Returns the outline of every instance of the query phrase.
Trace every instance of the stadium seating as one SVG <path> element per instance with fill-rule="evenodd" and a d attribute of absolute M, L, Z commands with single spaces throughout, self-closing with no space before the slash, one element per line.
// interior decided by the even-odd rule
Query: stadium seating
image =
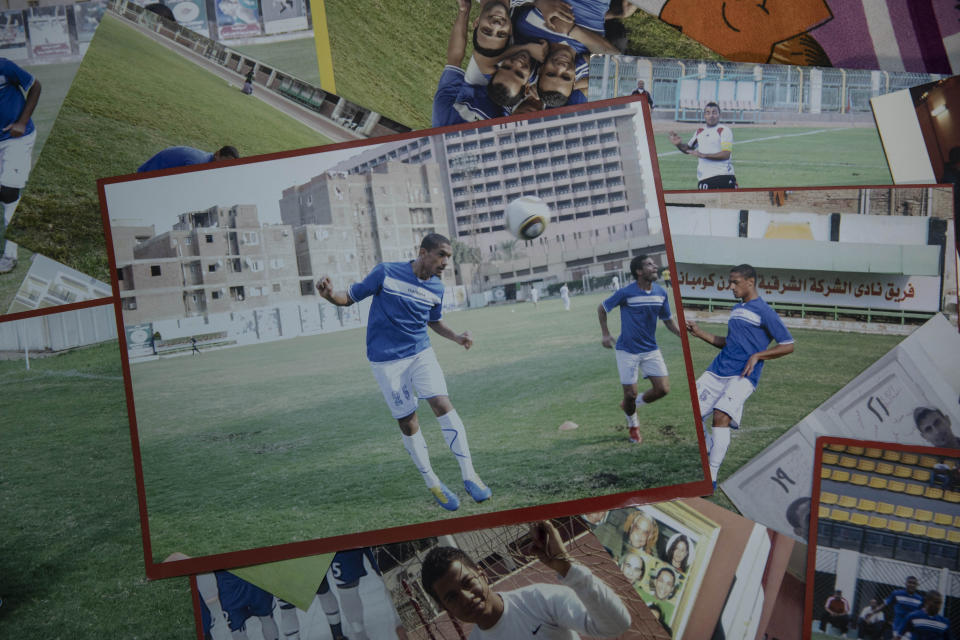
<path fill-rule="evenodd" d="M 898 462 L 900 459 L 900 452 L 891 450 L 884 451 L 882 456 L 884 460 L 894 462 Z"/>
<path fill-rule="evenodd" d="M 931 522 L 933 518 L 933 512 L 929 510 L 921 509 L 916 509 L 914 513 L 914 519 L 920 522 Z"/>
<path fill-rule="evenodd" d="M 906 485 L 905 493 L 909 495 L 918 496 L 922 496 L 924 492 L 924 486 L 911 483 Z"/>
<path fill-rule="evenodd" d="M 952 543 L 956 543 L 960 544 L 960 531 L 951 530 L 947 532 L 947 540 Z"/>
<path fill-rule="evenodd" d="M 897 533 L 901 533 L 906 531 L 906 525 L 903 521 L 895 520 L 890 520 L 888 523 L 888 530 Z"/>
<path fill-rule="evenodd" d="M 831 519 L 840 522 L 848 522 L 850 517 L 850 513 L 841 509 L 831 509 L 830 516 Z"/>
<path fill-rule="evenodd" d="M 914 523 L 910 523 L 907 527 L 907 532 L 912 535 L 921 537 L 926 535 L 927 526 Z"/>
<path fill-rule="evenodd" d="M 896 492 L 902 492 L 906 490 L 906 485 L 904 482 L 897 480 L 890 480 L 888 483 L 888 490 Z"/>
<path fill-rule="evenodd" d="M 894 514 L 898 517 L 907 519 L 912 518 L 914 513 L 914 508 L 903 505 L 897 505 L 895 508 Z"/>
<path fill-rule="evenodd" d="M 880 474 L 887 475 L 892 475 L 894 471 L 894 466 L 888 462 L 879 462 L 876 466 L 876 472 Z"/>
<path fill-rule="evenodd" d="M 860 513 L 851 513 L 849 521 L 852 524 L 860 526 L 866 526 L 869 519 L 867 515 Z"/>
<path fill-rule="evenodd" d="M 837 444 L 828 444 L 826 448 L 832 451 L 839 452 L 843 452 L 847 449 L 845 445 Z"/>
<path fill-rule="evenodd" d="M 868 472 L 873 472 L 876 467 L 875 461 L 862 458 L 858 460 L 856 468 L 861 471 Z"/>
<path fill-rule="evenodd" d="M 850 479 L 850 473 L 844 470 L 834 469 L 831 476 L 832 480 L 839 482 L 848 482 Z"/>
<path fill-rule="evenodd" d="M 944 540 L 946 537 L 946 530 L 938 527 L 928 526 L 927 528 L 926 535 L 931 538 L 937 540 Z"/>
<path fill-rule="evenodd" d="M 931 474 L 929 470 L 923 469 L 914 469 L 912 474 L 912 478 L 920 482 L 929 482 Z"/>
<path fill-rule="evenodd" d="M 879 458 L 882 456 L 883 452 L 880 448 L 868 448 L 864 451 L 864 455 L 870 458 Z"/>
<path fill-rule="evenodd" d="M 912 475 L 912 471 L 909 467 L 901 465 L 897 465 L 894 470 L 893 475 L 899 478 L 910 478 Z"/>
<path fill-rule="evenodd" d="M 837 464 L 839 460 L 839 456 L 835 453 L 832 453 L 828 451 L 825 451 L 822 458 L 823 463 L 833 465 Z"/>
<path fill-rule="evenodd" d="M 887 481 L 885 478 L 881 478 L 874 476 L 870 477 L 869 487 L 876 489 L 883 490 L 887 489 Z"/>
<path fill-rule="evenodd" d="M 960 528 L 960 515 L 954 517 L 954 519 L 953 526 L 956 528 Z"/>
<path fill-rule="evenodd" d="M 929 456 L 920 456 L 919 465 L 928 468 L 932 469 L 935 465 L 937 463 L 937 459 L 933 457 Z"/>
<path fill-rule="evenodd" d="M 852 473 L 850 482 L 855 485 L 862 486 L 866 486 L 869 481 L 869 476 L 864 474 L 856 473 Z"/>
<path fill-rule="evenodd" d="M 934 523 L 940 525 L 951 526 L 953 521 L 953 517 L 949 514 L 941 513 L 934 513 L 933 520 Z"/>
<path fill-rule="evenodd" d="M 830 507 L 825 505 L 821 504 L 818 509 L 818 518 L 828 518 L 830 513 Z M 822 500 L 822 495 L 821 498 Z"/>
<path fill-rule="evenodd" d="M 824 478 L 829 479 L 831 476 L 832 471 L 829 467 L 823 466 L 822 465 L 820 474 L 821 478 Z"/>
<path fill-rule="evenodd" d="M 944 491 L 942 489 L 935 487 L 927 487 L 924 491 L 924 497 L 937 500 L 942 499 L 944 495 Z"/>
<path fill-rule="evenodd" d="M 889 521 L 885 518 L 877 516 L 870 516 L 868 521 L 868 525 L 872 528 L 882 529 L 886 529 Z"/>
<path fill-rule="evenodd" d="M 895 508 L 893 504 L 882 502 L 878 502 L 876 510 L 879 513 L 887 515 L 894 514 Z"/>
<path fill-rule="evenodd" d="M 917 464 L 919 460 L 919 456 L 917 454 L 906 452 L 902 452 L 900 460 L 903 464 L 909 465 L 913 465 Z"/>
<path fill-rule="evenodd" d="M 844 455 L 845 456 L 840 456 L 839 465 L 846 468 L 855 468 L 857 465 L 857 459 L 853 457 Z"/>
<path fill-rule="evenodd" d="M 857 504 L 857 499 L 851 496 L 841 495 L 838 500 L 837 506 L 845 508 L 855 508 Z"/>
<path fill-rule="evenodd" d="M 862 498 L 858 500 L 856 508 L 862 511 L 876 511 L 876 502 L 866 499 Z"/>
<path fill-rule="evenodd" d="M 950 491 L 948 490 L 944 492 L 944 497 L 943 499 L 949 502 L 956 503 L 960 503 L 960 492 Z"/>
<path fill-rule="evenodd" d="M 820 501 L 822 504 L 833 505 L 837 504 L 838 500 L 838 495 L 830 492 L 821 492 Z"/>
<path fill-rule="evenodd" d="M 846 451 L 850 454 L 858 456 L 864 454 L 864 448 L 857 446 L 849 446 Z"/>

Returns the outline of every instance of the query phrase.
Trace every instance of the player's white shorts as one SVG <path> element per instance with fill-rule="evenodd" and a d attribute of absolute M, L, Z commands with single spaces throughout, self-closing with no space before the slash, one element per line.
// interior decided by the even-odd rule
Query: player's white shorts
<path fill-rule="evenodd" d="M 696 383 L 701 415 L 704 419 L 715 410 L 719 410 L 731 417 L 731 427 L 739 429 L 744 404 L 755 388 L 748 378 L 738 376 L 720 377 L 708 371 L 702 374 Z"/>
<path fill-rule="evenodd" d="M 660 350 L 656 349 L 652 351 L 638 354 L 634 354 L 621 350 L 615 350 L 616 358 L 620 379 L 622 385 L 631 385 L 638 382 L 639 373 L 642 372 L 643 378 L 654 377 L 665 377 L 669 375 Z"/>
<path fill-rule="evenodd" d="M 419 400 L 448 394 L 442 370 L 431 347 L 411 357 L 385 362 L 371 362 L 371 368 L 394 418 L 399 419 L 414 413 L 417 409 Z"/>
<path fill-rule="evenodd" d="M 31 167 L 32 151 L 36 138 L 36 129 L 29 134 L 18 138 L 10 138 L 6 140 L 0 141 L 0 185 L 20 189 L 25 188 Z"/>

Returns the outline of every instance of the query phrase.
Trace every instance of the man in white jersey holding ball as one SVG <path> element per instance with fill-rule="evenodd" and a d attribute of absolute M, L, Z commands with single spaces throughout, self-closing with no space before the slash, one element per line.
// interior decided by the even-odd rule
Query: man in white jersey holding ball
<path fill-rule="evenodd" d="M 460 465 L 465 490 L 477 503 L 489 499 L 491 492 L 474 471 L 464 426 L 448 397 L 444 376 L 429 341 L 427 328 L 467 349 L 474 343 L 470 331 L 457 334 L 442 321 L 442 299 L 445 289 L 440 277 L 452 256 L 450 241 L 440 234 L 431 233 L 422 239 L 417 259 L 411 262 L 379 263 L 361 282 L 353 284 L 346 291 L 334 291 L 330 277 L 322 277 L 316 285 L 320 295 L 337 306 L 348 306 L 373 295 L 366 334 L 367 356 L 384 397 L 400 427 L 404 445 L 438 504 L 451 512 L 459 507 L 459 498 L 443 484 L 432 470 L 426 444 L 420 431 L 417 413 L 419 399 L 426 399 L 441 425 L 444 438 Z"/>
<path fill-rule="evenodd" d="M 759 295 L 756 289 L 756 270 L 746 263 L 732 268 L 728 277 L 733 296 L 741 300 L 731 310 L 726 336 L 717 336 L 704 331 L 692 320 L 685 321 L 689 333 L 722 350 L 696 382 L 701 414 L 704 419 L 712 413 L 712 434 L 707 436 L 710 472 L 715 488 L 719 468 L 729 446 L 731 428 L 739 428 L 744 403 L 756 388 L 763 368 L 763 361 L 782 357 L 794 351 L 794 340 L 780 317 Z M 776 346 L 768 347 L 772 341 L 776 342 Z"/>
<path fill-rule="evenodd" d="M 698 185 L 699 190 L 720 189 L 734 189 L 738 187 L 731 161 L 733 141 L 733 134 L 729 125 L 719 125 L 720 111 L 717 102 L 709 102 L 704 106 L 703 113 L 705 126 L 699 127 L 688 143 L 683 143 L 678 134 L 672 131 L 669 132 L 669 140 L 683 153 L 696 156 L 699 160 L 697 169 Z"/>

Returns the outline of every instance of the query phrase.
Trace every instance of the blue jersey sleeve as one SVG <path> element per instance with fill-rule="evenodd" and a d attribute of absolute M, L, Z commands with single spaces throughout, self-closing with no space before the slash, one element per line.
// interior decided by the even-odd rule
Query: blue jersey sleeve
<path fill-rule="evenodd" d="M 793 343 L 794 339 L 778 314 L 771 307 L 766 307 L 763 311 L 763 321 L 764 325 L 779 345 Z"/>
<path fill-rule="evenodd" d="M 358 302 L 378 292 L 382 286 L 385 275 L 385 266 L 381 263 L 376 266 L 361 282 L 355 283 L 349 287 L 347 293 L 352 301 Z"/>
<path fill-rule="evenodd" d="M 625 288 L 620 288 L 602 303 L 604 310 L 609 313 L 621 304 L 625 296 Z"/>
<path fill-rule="evenodd" d="M 34 82 L 34 77 L 29 73 L 8 59 L 4 59 L 0 61 L 0 74 L 7 78 L 8 81 L 19 86 L 25 92 L 29 90 Z"/>
<path fill-rule="evenodd" d="M 428 322 L 437 322 L 442 319 L 443 301 L 443 292 L 440 295 L 440 301 L 431 308 L 429 314 L 428 318 Z"/>
<path fill-rule="evenodd" d="M 465 85 L 464 71 L 458 67 L 447 65 L 443 70 L 433 102 L 432 109 L 432 126 L 437 127 L 465 122 L 453 108 L 461 89 Z"/>

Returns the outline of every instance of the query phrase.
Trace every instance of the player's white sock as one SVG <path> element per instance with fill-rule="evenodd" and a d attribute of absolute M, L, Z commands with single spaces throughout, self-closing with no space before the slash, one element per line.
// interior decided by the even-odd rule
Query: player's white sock
<path fill-rule="evenodd" d="M 630 415 L 625 414 L 628 427 L 639 427 L 639 420 L 636 411 L 634 414 Z"/>
<path fill-rule="evenodd" d="M 430 462 L 428 448 L 422 435 L 422 431 L 418 430 L 414 435 L 410 436 L 402 434 L 403 444 L 423 478 L 428 488 L 437 487 L 440 483 L 439 479 L 433 471 Z"/>
<path fill-rule="evenodd" d="M 280 621 L 284 637 L 288 640 L 300 640 L 299 632 L 300 628 L 299 623 L 299 619 L 294 605 L 284 600 L 277 598 L 280 611 Z"/>
<path fill-rule="evenodd" d="M 363 619 L 363 606 L 358 587 L 340 588 L 338 590 L 340 597 L 342 609 L 350 630 L 347 635 L 352 640 L 368 640 Z"/>
<path fill-rule="evenodd" d="M 17 245 L 8 239 L 4 244 L 3 239 L 5 236 L 5 230 L 8 229 L 20 200 L 19 198 L 12 203 L 6 204 L 0 203 L 3 210 L 4 225 L 0 228 L 3 232 L 0 236 L 0 248 L 3 252 L 2 256 L 13 258 L 17 258 Z"/>
<path fill-rule="evenodd" d="M 262 616 L 258 617 L 261 624 L 262 634 L 265 640 L 279 640 L 279 630 L 276 623 L 271 615 L 269 616 Z"/>
<path fill-rule="evenodd" d="M 717 480 L 718 472 L 720 466 L 724 458 L 730 443 L 731 436 L 729 427 L 716 427 L 711 430 L 712 434 L 709 445 L 709 462 L 711 478 L 714 482 Z"/>
<path fill-rule="evenodd" d="M 455 409 L 438 418 L 444 438 L 451 451 L 455 456 L 459 464 L 463 480 L 473 479 L 477 476 L 473 466 L 464 425 Z"/>

